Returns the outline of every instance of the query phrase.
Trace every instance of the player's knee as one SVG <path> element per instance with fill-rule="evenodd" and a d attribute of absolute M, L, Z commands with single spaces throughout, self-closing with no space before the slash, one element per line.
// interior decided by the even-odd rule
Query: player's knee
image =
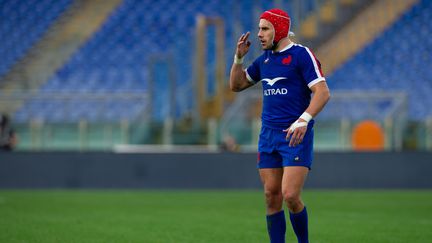
<path fill-rule="evenodd" d="M 271 200 L 272 199 L 281 198 L 282 196 L 281 191 L 275 188 L 267 188 L 269 189 L 265 189 L 265 196 L 266 198 Z"/>
<path fill-rule="evenodd" d="M 283 198 L 285 202 L 289 208 L 296 207 L 299 203 L 300 205 L 301 201 L 299 193 L 292 191 L 284 191 L 283 194 Z"/>
<path fill-rule="evenodd" d="M 265 190 L 265 193 L 266 203 L 268 207 L 280 207 L 281 201 L 282 203 L 282 195 L 281 191 L 275 188 L 274 189 L 270 188 L 269 188 Z"/>

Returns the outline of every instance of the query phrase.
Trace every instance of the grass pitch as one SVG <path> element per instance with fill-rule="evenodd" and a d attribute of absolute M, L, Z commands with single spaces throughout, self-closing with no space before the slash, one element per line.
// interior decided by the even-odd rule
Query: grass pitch
<path fill-rule="evenodd" d="M 265 223 L 264 199 L 261 191 L 90 191 L 61 190 L 55 191 L 15 191 L 1 190 L 0 195 L 0 242 L 63 242 L 146 242 L 150 243 L 205 242 L 232 242 L 257 243 L 268 242 Z M 386 191 L 382 190 L 370 191 L 318 191 L 306 190 L 302 196 L 308 207 L 310 226 L 310 242 L 351 242 L 432 242 L 432 191 Z M 288 220 L 287 229 L 287 242 L 297 242 Z"/>

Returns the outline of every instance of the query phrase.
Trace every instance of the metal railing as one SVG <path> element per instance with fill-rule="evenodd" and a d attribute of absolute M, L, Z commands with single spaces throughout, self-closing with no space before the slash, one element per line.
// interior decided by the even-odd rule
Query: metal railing
<path fill-rule="evenodd" d="M 386 145 L 385 150 L 401 150 L 403 146 L 403 140 L 404 132 L 407 120 L 407 98 L 405 93 L 397 92 L 373 92 L 351 91 L 333 91 L 331 100 L 325 108 L 316 118 L 316 143 L 315 147 L 319 150 L 351 150 L 351 137 L 354 126 L 359 122 L 366 120 L 374 120 L 381 124 L 385 135 Z M 259 88 L 238 95 L 236 100 L 225 113 L 220 125 L 220 134 L 234 136 L 236 140 L 247 145 L 251 145 L 256 144 L 259 131 L 259 117 L 251 117 L 250 112 L 251 106 L 256 104 L 261 101 L 262 95 Z M 250 131 L 249 134 L 244 132 L 240 132 L 241 129 Z"/>
<path fill-rule="evenodd" d="M 73 122 L 85 120 L 92 121 L 106 121 L 106 112 L 114 108 L 125 111 L 132 108 L 129 104 L 133 104 L 135 110 L 132 114 L 124 113 L 123 116 L 119 116 L 117 120 L 127 119 L 129 120 L 140 119 L 149 115 L 148 112 L 150 106 L 150 102 L 147 92 L 131 91 L 101 92 L 95 93 L 77 90 L 78 91 L 40 92 L 31 89 L 30 91 L 13 91 L 0 93 L 0 112 L 8 114 L 13 119 L 18 122 L 23 122 L 37 120 L 47 123 L 51 123 L 51 113 L 48 111 L 63 113 L 64 117 L 59 116 L 54 122 Z M 86 110 L 71 120 L 67 117 L 79 109 Z M 19 117 L 21 113 L 26 113 L 24 117 Z M 120 106 L 125 105 L 124 109 Z"/>
<path fill-rule="evenodd" d="M 13 91 L 0 93 L 0 113 L 9 115 L 19 138 L 18 150 L 106 150 L 119 143 L 131 143 L 143 140 L 139 137 L 146 136 L 148 121 L 151 117 L 150 102 L 147 92 L 131 91 L 123 91 L 94 93 L 79 91 L 57 92 Z"/>

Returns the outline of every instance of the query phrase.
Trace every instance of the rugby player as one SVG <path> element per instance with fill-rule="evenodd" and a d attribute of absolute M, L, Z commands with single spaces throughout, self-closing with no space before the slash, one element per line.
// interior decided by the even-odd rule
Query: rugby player
<path fill-rule="evenodd" d="M 331 96 L 324 76 L 321 70 L 321 64 L 309 48 L 293 42 L 289 39 L 291 21 L 290 16 L 284 11 L 280 9 L 272 9 L 264 12 L 260 17 L 258 37 L 260 41 L 263 52 L 250 66 L 244 69 L 243 64 L 244 57 L 248 53 L 251 43 L 248 39 L 250 35 L 248 31 L 238 39 L 236 51 L 230 75 L 230 87 L 232 91 L 238 92 L 248 88 L 261 81 L 263 92 L 262 124 L 258 147 L 258 168 L 260 177 L 263 184 L 266 203 L 267 227 L 271 243 L 285 242 L 286 222 L 283 207 L 284 201 L 288 209 L 291 224 L 299 243 L 309 242 L 308 235 L 308 214 L 305 206 L 301 198 L 302 189 L 308 173 L 312 165 L 313 153 L 313 132 L 314 118 L 323 108 Z"/>

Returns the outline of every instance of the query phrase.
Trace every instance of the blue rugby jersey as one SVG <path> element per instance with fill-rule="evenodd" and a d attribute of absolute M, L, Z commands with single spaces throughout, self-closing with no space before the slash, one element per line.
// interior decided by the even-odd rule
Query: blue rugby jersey
<path fill-rule="evenodd" d="M 310 87 L 319 82 L 325 80 L 321 70 L 321 66 L 319 62 L 313 54 L 308 48 L 298 44 L 292 43 L 279 52 L 274 52 L 270 50 L 265 50 L 263 54 L 254 61 L 246 70 L 246 75 L 249 81 L 255 84 L 262 80 L 263 96 L 262 125 L 278 129 L 287 127 L 298 119 L 302 113 L 306 110 L 310 103 L 311 97 L 311 92 Z M 312 120 L 309 125 L 314 125 Z"/>

